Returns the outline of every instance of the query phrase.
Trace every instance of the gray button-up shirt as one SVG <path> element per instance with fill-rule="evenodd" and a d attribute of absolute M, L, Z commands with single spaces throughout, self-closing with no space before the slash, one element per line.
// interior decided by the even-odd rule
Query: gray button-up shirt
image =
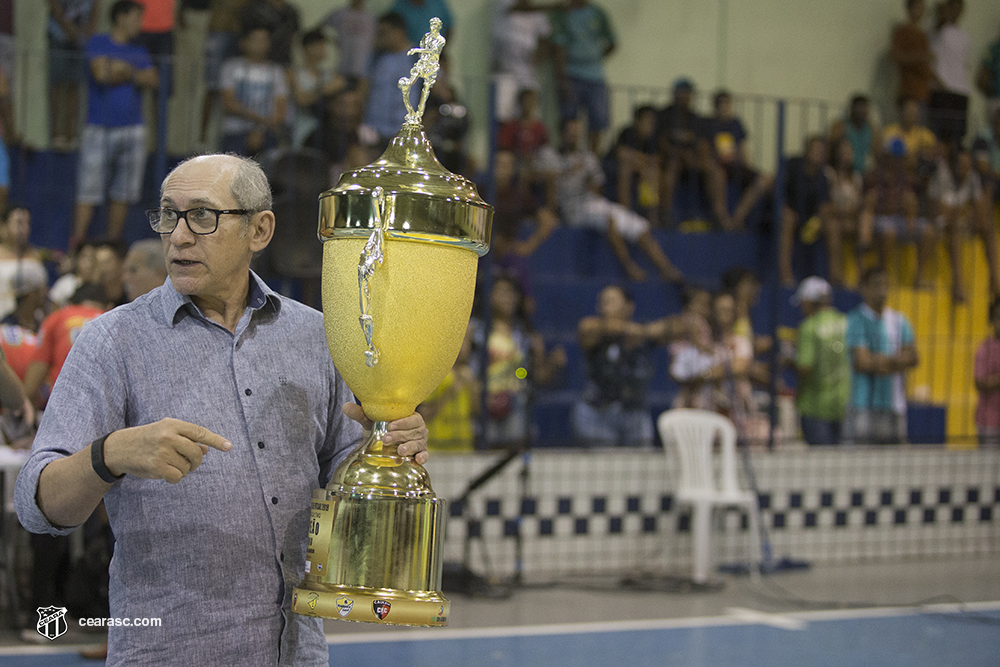
<path fill-rule="evenodd" d="M 320 621 L 290 613 L 291 588 L 302 580 L 312 491 L 328 482 L 334 467 L 360 440 L 361 426 L 342 415 L 341 404 L 354 399 L 330 359 L 321 313 L 275 294 L 252 272 L 249 304 L 234 334 L 206 317 L 167 280 L 163 286 L 90 322 L 80 333 L 54 387 L 29 458 L 16 481 L 15 501 L 20 522 L 30 531 L 65 535 L 73 528 L 50 525 L 35 502 L 40 471 L 53 460 L 74 453 L 104 434 L 170 417 L 199 424 L 231 441 L 230 452 L 209 449 L 200 467 L 176 484 L 126 476 L 110 488 L 104 499 L 116 540 L 111 568 L 110 601 L 112 618 L 161 618 L 162 627 L 110 627 L 108 665 L 328 665 L 328 653 Z"/>

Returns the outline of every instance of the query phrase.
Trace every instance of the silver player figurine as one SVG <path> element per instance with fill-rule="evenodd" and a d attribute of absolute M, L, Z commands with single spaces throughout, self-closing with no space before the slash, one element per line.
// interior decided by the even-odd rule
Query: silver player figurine
<path fill-rule="evenodd" d="M 420 54 L 419 59 L 413 66 L 408 77 L 399 78 L 398 86 L 403 92 L 404 102 L 408 112 L 405 119 L 404 125 L 420 125 L 430 91 L 436 80 L 439 64 L 440 55 L 447 40 L 440 34 L 442 22 L 439 18 L 435 17 L 430 20 L 430 31 L 421 39 L 419 47 L 410 49 L 407 55 Z M 415 112 L 410 100 L 410 89 L 419 77 L 424 79 L 419 106 Z"/>

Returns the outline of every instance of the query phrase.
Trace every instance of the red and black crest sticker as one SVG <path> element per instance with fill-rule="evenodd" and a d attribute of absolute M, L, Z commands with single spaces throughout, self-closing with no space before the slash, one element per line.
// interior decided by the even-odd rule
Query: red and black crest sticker
<path fill-rule="evenodd" d="M 373 612 L 380 620 L 384 620 L 389 614 L 391 605 L 390 602 L 383 600 L 375 600 L 373 603 Z"/>

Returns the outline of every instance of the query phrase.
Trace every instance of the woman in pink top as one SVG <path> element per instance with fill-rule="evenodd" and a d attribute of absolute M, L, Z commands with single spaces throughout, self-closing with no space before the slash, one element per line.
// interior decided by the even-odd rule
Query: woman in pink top
<path fill-rule="evenodd" d="M 975 356 L 974 369 L 975 384 L 980 396 L 975 416 L 980 445 L 1000 446 L 1000 298 L 995 298 L 991 303 L 989 311 L 990 321 L 993 328 L 992 336 L 980 344 Z"/>

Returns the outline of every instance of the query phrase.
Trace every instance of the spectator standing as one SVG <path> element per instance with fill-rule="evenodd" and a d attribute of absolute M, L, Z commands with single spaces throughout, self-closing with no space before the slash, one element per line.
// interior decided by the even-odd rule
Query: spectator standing
<path fill-rule="evenodd" d="M 977 87 L 986 98 L 987 116 L 991 119 L 1000 109 L 1000 36 L 990 44 L 985 55 L 978 68 L 976 78 Z"/>
<path fill-rule="evenodd" d="M 928 115 L 928 126 L 943 143 L 960 142 L 966 134 L 968 105 L 971 92 L 971 36 L 957 25 L 964 8 L 963 0 L 946 0 L 941 4 L 942 22 L 931 38 L 935 73 L 943 88 L 930 92 Z"/>
<path fill-rule="evenodd" d="M 442 24 L 440 33 L 449 39 L 454 37 L 454 22 L 447 0 L 395 0 L 391 10 L 399 14 L 404 20 L 408 40 L 414 44 L 419 44 L 429 29 L 430 20 L 435 17 L 440 19 Z"/>
<path fill-rule="evenodd" d="M 412 44 L 407 35 L 407 25 L 403 16 L 394 11 L 381 16 L 378 21 L 376 43 L 378 54 L 373 64 L 369 95 L 360 132 L 363 143 L 378 152 L 382 151 L 399 131 L 406 117 L 407 111 L 398 83 L 400 79 L 407 78 L 414 63 L 414 57 L 408 54 Z M 412 105 L 415 90 L 410 88 L 410 100 Z"/>
<path fill-rule="evenodd" d="M 277 145 L 287 117 L 288 85 L 285 70 L 278 64 L 269 60 L 270 34 L 265 27 L 250 28 L 242 37 L 240 42 L 242 57 L 228 60 L 222 67 L 222 97 L 224 112 L 221 129 L 222 133 L 220 145 L 222 151 L 248 156 L 253 156 Z"/>
<path fill-rule="evenodd" d="M 906 316 L 888 307 L 886 303 L 889 289 L 888 276 L 882 267 L 871 267 L 862 275 L 859 286 L 863 302 L 848 314 L 846 342 L 851 364 L 851 395 L 842 429 L 844 444 L 904 444 L 907 439 L 904 373 L 918 364 L 913 328 Z"/>
<path fill-rule="evenodd" d="M 796 406 L 800 416 L 803 435 L 809 445 L 836 445 L 841 440 L 841 427 L 850 393 L 851 373 L 846 344 L 847 318 L 832 306 L 832 289 L 828 282 L 815 275 L 802 281 L 792 299 L 802 310 L 804 318 L 798 328 L 795 359 L 798 382 L 796 394 Z"/>
<path fill-rule="evenodd" d="M 648 216 L 656 215 L 659 204 L 659 153 L 656 132 L 656 109 L 649 105 L 637 107 L 633 112 L 633 123 L 622 130 L 609 157 L 611 162 L 609 171 L 615 175 L 617 202 L 627 208 L 644 212 Z"/>
<path fill-rule="evenodd" d="M 124 304 L 128 301 L 125 291 L 124 278 L 124 262 L 127 252 L 127 246 L 120 240 L 105 239 L 96 244 L 95 257 L 95 271 L 96 281 L 103 289 L 107 305 L 113 307 Z"/>
<path fill-rule="evenodd" d="M 586 110 L 590 150 L 594 153 L 599 152 L 601 136 L 609 124 L 609 94 L 605 78 L 603 60 L 612 54 L 616 47 L 616 37 L 606 13 L 601 7 L 587 0 L 568 0 L 566 8 L 551 14 L 555 66 L 560 102 L 560 112 L 562 120 L 578 118 L 581 107 Z"/>
<path fill-rule="evenodd" d="M 989 316 L 991 329 L 990 336 L 977 347 L 974 363 L 974 376 L 976 389 L 979 394 L 975 419 L 980 446 L 1000 446 L 1000 297 L 994 297 L 989 308 Z"/>
<path fill-rule="evenodd" d="M 345 87 L 345 79 L 331 68 L 326 67 L 325 62 L 327 56 L 326 39 L 322 31 L 318 29 L 306 33 L 301 37 L 302 53 L 302 64 L 288 70 L 289 87 L 295 106 L 291 145 L 296 150 L 301 148 L 312 139 L 317 131 L 323 132 L 320 121 L 327 100 Z"/>
<path fill-rule="evenodd" d="M 863 176 L 873 167 L 876 155 L 881 144 L 881 135 L 879 129 L 871 119 L 870 108 L 870 102 L 867 96 L 861 95 L 856 95 L 850 100 L 849 110 L 846 118 L 837 121 L 831 126 L 830 135 L 830 147 L 837 146 L 842 139 L 849 142 L 852 149 L 854 171 Z"/>
<path fill-rule="evenodd" d="M 842 280 L 841 233 L 830 214 L 829 187 L 825 169 L 827 150 L 825 137 L 813 136 L 806 139 L 803 155 L 788 160 L 785 190 L 785 203 L 782 217 L 779 253 L 779 271 L 784 287 L 794 287 L 793 254 L 797 231 L 801 241 L 807 244 L 815 243 L 821 234 L 826 236 L 830 281 L 837 286 Z"/>
<path fill-rule="evenodd" d="M 682 275 L 669 259 L 651 232 L 651 227 L 648 220 L 619 204 L 615 204 L 598 193 L 604 182 L 604 174 L 595 155 L 585 147 L 582 137 L 581 121 L 574 119 L 564 120 L 561 150 L 546 145 L 539 153 L 537 166 L 541 175 L 547 182 L 548 195 L 547 204 L 553 209 L 559 210 L 563 221 L 570 226 L 593 228 L 606 233 L 613 251 L 631 281 L 645 281 L 646 273 L 630 256 L 626 242 L 635 242 L 654 264 L 662 279 L 673 282 L 682 281 Z"/>
<path fill-rule="evenodd" d="M 205 43 L 205 71 L 204 75 L 205 95 L 203 99 L 200 134 L 200 142 L 205 145 L 213 112 L 221 96 L 221 71 L 225 61 L 239 55 L 239 38 L 242 32 L 240 21 L 241 12 L 248 0 L 211 0 L 208 33 Z"/>
<path fill-rule="evenodd" d="M 142 89 L 153 89 L 159 86 L 159 77 L 147 50 L 133 41 L 140 33 L 144 7 L 133 0 L 119 0 L 111 6 L 111 30 L 109 34 L 94 35 L 87 44 L 86 53 L 90 71 L 87 118 L 79 160 L 72 246 L 84 239 L 93 217 L 94 207 L 108 201 L 106 237 L 114 239 L 121 238 L 129 205 L 139 201 L 146 161 L 146 129 L 142 115 Z"/>
<path fill-rule="evenodd" d="M 323 19 L 322 25 L 336 31 L 338 57 L 337 71 L 342 77 L 356 79 L 359 83 L 368 81 L 377 28 L 376 17 L 371 11 L 365 8 L 366 0 L 350 0 L 349 4 L 331 12 Z"/>
<path fill-rule="evenodd" d="M 293 41 L 300 25 L 300 17 L 298 8 L 286 0 L 250 0 L 241 10 L 240 19 L 241 31 L 245 33 L 262 28 L 266 29 L 270 36 L 269 50 L 265 55 L 267 59 L 286 68 L 291 66 Z"/>
<path fill-rule="evenodd" d="M 48 0 L 50 15 L 48 26 L 50 93 L 50 119 L 52 148 L 58 151 L 69 151 L 76 143 L 77 116 L 79 112 L 79 87 L 88 79 L 86 71 L 87 59 L 84 54 L 84 48 L 93 34 L 97 24 L 100 0 Z"/>
<path fill-rule="evenodd" d="M 891 38 L 890 57 L 897 66 L 899 79 L 897 100 L 912 99 L 925 108 L 929 99 L 932 83 L 938 82 L 934 69 L 934 57 L 928 37 L 921 25 L 926 9 L 924 0 L 905 0 L 907 21 L 896 26 L 893 31 Z"/>
<path fill-rule="evenodd" d="M 538 91 L 540 87 L 537 70 L 538 65 L 547 49 L 552 30 L 548 15 L 529 0 L 497 0 L 492 28 L 493 40 L 493 55 L 496 89 L 496 117 L 502 122 L 514 118 L 519 111 L 521 93 L 526 90 Z"/>
<path fill-rule="evenodd" d="M 575 443 L 589 447 L 652 447 L 653 427 L 647 399 L 648 385 L 654 373 L 652 354 L 656 346 L 665 342 L 666 332 L 662 322 L 643 324 L 634 321 L 635 303 L 630 293 L 620 286 L 608 285 L 598 294 L 597 315 L 584 317 L 578 324 L 578 339 L 586 360 L 587 382 L 581 397 L 574 405 L 572 417 Z"/>
<path fill-rule="evenodd" d="M 716 196 L 721 198 L 723 207 L 727 210 L 728 184 L 735 182 L 739 193 L 739 199 L 731 218 L 724 216 L 721 221 L 729 221 L 729 229 L 742 230 L 746 219 L 753 207 L 773 186 L 773 178 L 754 169 L 750 164 L 747 149 L 747 133 L 742 122 L 734 113 L 732 97 L 728 91 L 720 90 L 715 95 L 713 103 L 714 115 L 704 120 L 702 132 L 709 145 L 709 150 L 712 161 L 711 166 L 716 172 L 713 182 L 719 191 Z"/>
<path fill-rule="evenodd" d="M 940 160 L 928 191 L 933 209 L 938 215 L 937 223 L 948 242 L 952 267 L 952 294 L 955 301 L 960 303 L 965 301 L 965 272 L 962 259 L 964 240 L 971 234 L 979 235 L 983 242 L 986 255 L 991 295 L 1000 295 L 1000 272 L 998 266 L 996 233 L 989 208 L 989 197 L 974 167 L 971 151 L 958 145 L 950 153 L 949 158 Z"/>
<path fill-rule="evenodd" d="M 174 0 L 137 0 L 144 8 L 142 29 L 137 42 L 145 47 L 157 66 L 162 59 L 171 59 L 174 51 L 174 30 L 180 15 L 181 4 Z M 169 86 L 165 80 L 164 84 L 169 92 Z"/>

